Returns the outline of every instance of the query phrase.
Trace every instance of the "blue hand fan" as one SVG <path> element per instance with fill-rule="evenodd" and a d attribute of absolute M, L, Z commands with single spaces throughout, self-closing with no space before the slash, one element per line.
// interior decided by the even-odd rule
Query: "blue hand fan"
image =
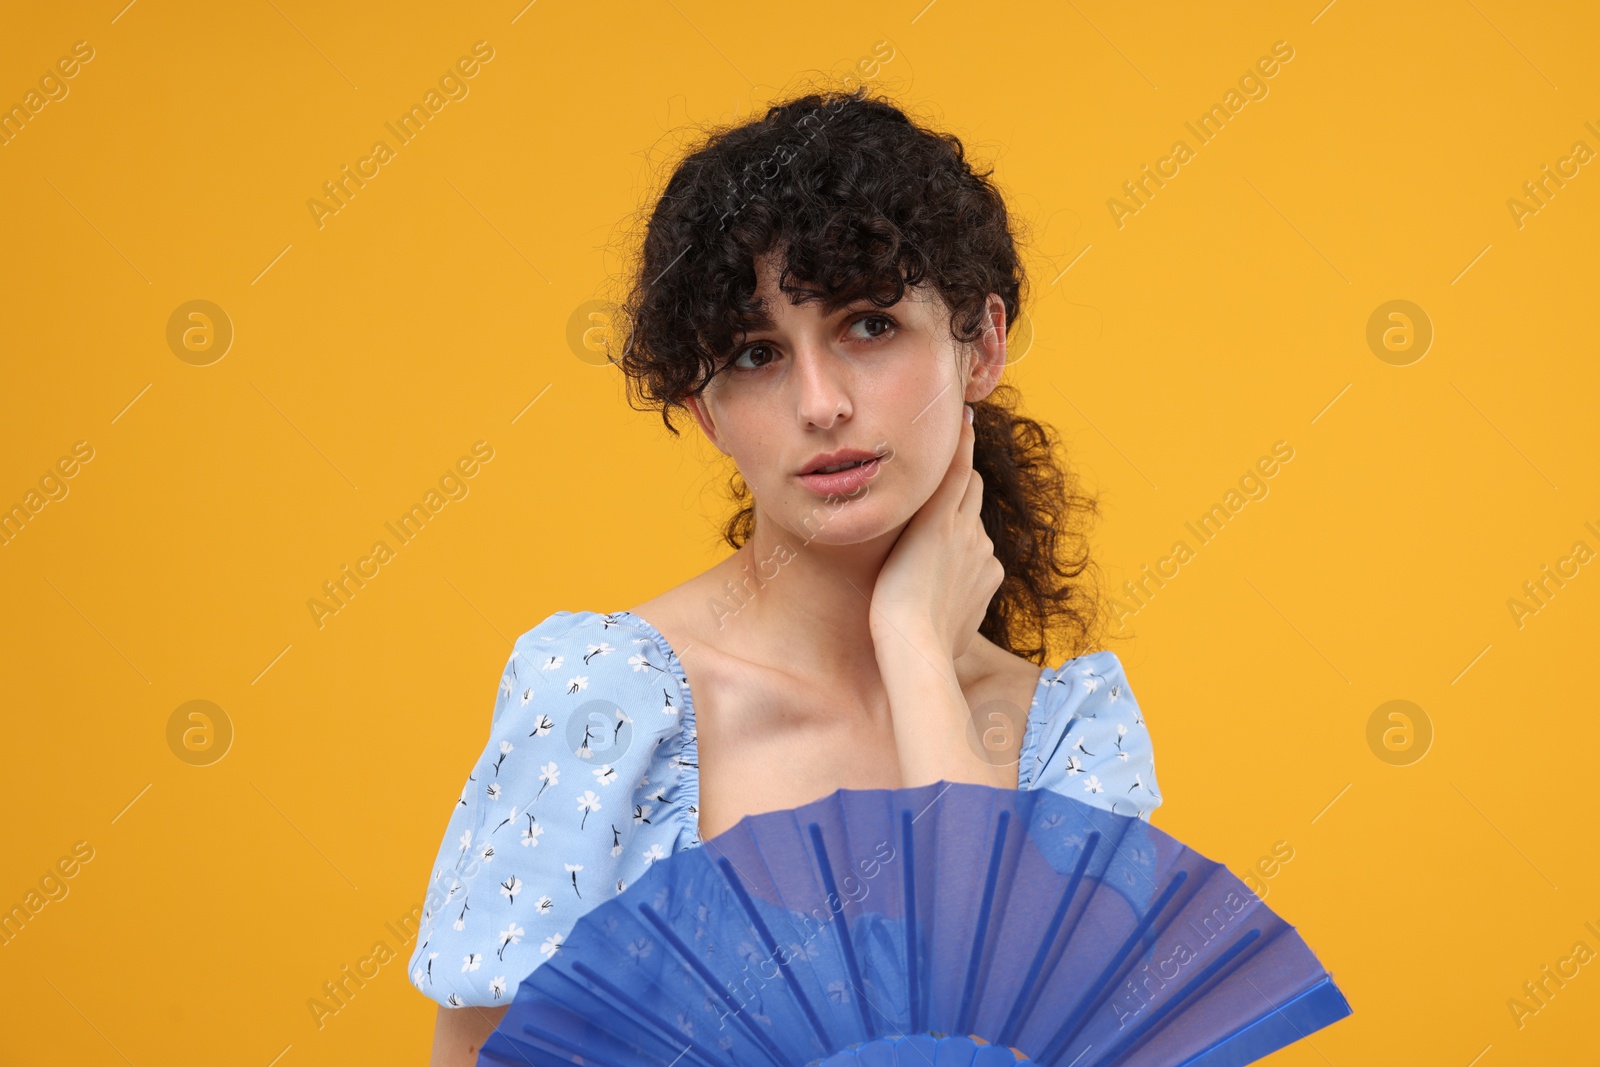
<path fill-rule="evenodd" d="M 1037 1065 L 1044 1067 L 1234 1067 L 1254 1061 L 1351 1013 L 1348 1002 L 1298 933 L 1225 868 L 1145 822 L 1046 790 L 1009 790 L 974 784 L 939 782 L 898 790 L 841 790 L 800 808 L 749 815 L 724 833 L 657 862 L 624 892 L 584 913 L 554 956 L 523 979 L 506 1014 L 481 1050 L 479 1065 L 530 1067 L 579 1063 L 592 1067 L 783 1067 Z"/>

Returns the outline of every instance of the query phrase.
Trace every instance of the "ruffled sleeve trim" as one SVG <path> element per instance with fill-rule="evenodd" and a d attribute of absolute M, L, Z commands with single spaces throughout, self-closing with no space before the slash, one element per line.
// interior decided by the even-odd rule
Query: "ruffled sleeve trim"
<path fill-rule="evenodd" d="M 625 618 L 636 630 L 650 639 L 660 656 L 677 691 L 664 693 L 663 714 L 677 714 L 678 731 L 662 743 L 664 751 L 654 765 L 672 775 L 672 779 L 657 796 L 668 808 L 679 828 L 673 852 L 699 846 L 702 842 L 699 831 L 699 797 L 698 744 L 693 697 L 679 657 L 663 634 L 646 620 L 623 609 L 612 614 Z"/>
<path fill-rule="evenodd" d="M 1045 695 L 1030 715 L 1019 757 L 1019 788 L 1047 788 L 1072 798 L 1146 820 L 1162 801 L 1155 774 L 1153 746 L 1141 710 L 1130 689 L 1122 665 L 1114 653 L 1104 650 L 1067 660 L 1056 668 L 1043 690 Z"/>

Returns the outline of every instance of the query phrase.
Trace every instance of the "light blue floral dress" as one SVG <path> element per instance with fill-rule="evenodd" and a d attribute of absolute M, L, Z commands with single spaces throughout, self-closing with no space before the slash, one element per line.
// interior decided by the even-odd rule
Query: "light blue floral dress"
<path fill-rule="evenodd" d="M 524 977 L 556 952 L 583 912 L 621 892 L 657 860 L 702 843 L 698 831 L 699 770 L 693 703 L 681 663 L 661 632 L 631 612 L 557 611 L 517 639 L 501 679 L 488 737 L 448 821 L 425 893 L 423 917 L 409 967 L 411 981 L 423 994 L 447 1007 L 507 1005 Z M 1160 802 L 1149 735 L 1115 654 L 1101 650 L 1041 671 L 1020 747 L 1019 789 L 1043 788 L 1146 821 Z"/>

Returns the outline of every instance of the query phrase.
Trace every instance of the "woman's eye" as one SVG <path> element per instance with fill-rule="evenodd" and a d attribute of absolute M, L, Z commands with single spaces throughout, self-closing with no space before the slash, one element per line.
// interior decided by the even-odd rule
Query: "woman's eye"
<path fill-rule="evenodd" d="M 748 371 L 760 370 L 771 362 L 776 357 L 771 345 L 765 342 L 756 342 L 735 353 L 728 363 L 737 369 Z M 875 341 L 898 329 L 898 322 L 890 315 L 879 313 L 873 313 L 862 316 L 850 325 L 852 330 L 866 323 L 875 322 L 880 323 L 880 327 L 875 331 L 869 328 L 864 336 L 858 336 L 857 339 Z M 745 361 L 746 356 L 765 351 L 765 357 L 759 357 L 753 365 Z"/>
<path fill-rule="evenodd" d="M 895 320 L 887 314 L 875 313 L 864 316 L 852 324 L 852 329 L 870 322 L 878 322 L 882 324 L 883 328 L 875 332 L 868 330 L 867 337 L 874 340 L 898 326 Z"/>
<path fill-rule="evenodd" d="M 758 343 L 749 346 L 737 353 L 731 362 L 736 367 L 747 370 L 760 369 L 760 366 L 765 366 L 764 362 L 753 367 L 741 362 L 747 354 L 764 349 L 770 353 L 770 346 L 763 343 Z M 767 360 L 771 358 L 769 353 Z"/>

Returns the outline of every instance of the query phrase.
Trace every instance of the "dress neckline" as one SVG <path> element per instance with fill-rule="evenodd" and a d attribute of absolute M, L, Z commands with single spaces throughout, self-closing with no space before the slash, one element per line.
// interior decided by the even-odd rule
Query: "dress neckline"
<path fill-rule="evenodd" d="M 679 727 L 686 737 L 685 748 L 690 751 L 690 758 L 680 766 L 680 773 L 689 775 L 690 805 L 694 812 L 693 827 L 697 845 L 704 842 L 700 832 L 700 791 L 698 746 L 693 695 L 680 658 L 668 639 L 657 627 L 646 619 L 626 609 L 609 613 L 612 617 L 627 616 L 652 638 L 662 652 L 679 685 L 683 699 Z M 1025 772 L 1024 759 L 1034 751 L 1035 717 L 1034 712 L 1039 706 L 1041 696 L 1056 671 L 1047 666 L 1040 670 L 1025 718 L 1024 732 L 1018 751 L 1018 791 L 1027 788 L 1024 784 Z"/>

